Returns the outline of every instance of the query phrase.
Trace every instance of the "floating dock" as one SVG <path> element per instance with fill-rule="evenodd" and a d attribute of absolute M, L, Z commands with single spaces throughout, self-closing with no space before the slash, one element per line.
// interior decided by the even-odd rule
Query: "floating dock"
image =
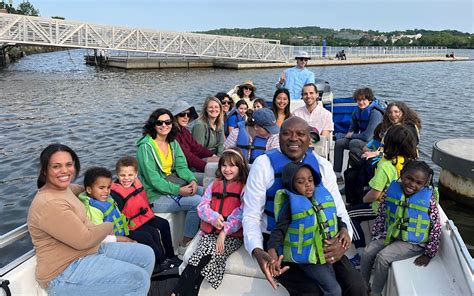
<path fill-rule="evenodd" d="M 442 168 L 439 178 L 439 190 L 441 196 L 446 197 L 474 209 L 474 139 L 462 138 L 455 139 L 448 139 L 439 141 L 434 144 L 432 155 L 432 160 Z"/>
<path fill-rule="evenodd" d="M 268 63 L 258 62 L 232 61 L 198 58 L 193 58 L 145 57 L 110 56 L 101 63 L 101 66 L 131 70 L 146 69 L 192 68 L 216 68 L 240 70 L 249 69 L 280 68 L 287 68 L 295 66 L 295 61 L 284 63 Z M 443 56 L 420 56 L 412 57 L 409 56 L 405 57 L 374 57 L 354 58 L 348 57 L 348 60 L 340 60 L 333 58 L 319 58 L 308 61 L 307 67 L 336 66 L 352 65 L 371 64 L 400 63 L 426 62 L 445 61 L 459 61 L 470 60 L 466 57 L 461 57 L 451 58 Z M 98 60 L 92 56 L 85 56 L 86 64 L 96 65 Z"/>

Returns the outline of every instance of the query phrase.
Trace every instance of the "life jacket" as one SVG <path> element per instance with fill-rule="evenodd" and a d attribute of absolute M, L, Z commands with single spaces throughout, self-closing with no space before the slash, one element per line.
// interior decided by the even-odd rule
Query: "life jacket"
<path fill-rule="evenodd" d="M 211 202 L 210 206 L 212 210 L 222 215 L 227 222 L 227 217 L 237 208 L 241 206 L 241 193 L 243 189 L 244 185 L 239 182 L 231 182 L 227 183 L 227 181 L 219 180 L 216 179 L 213 184 L 212 191 L 212 195 Z M 221 229 L 216 229 L 214 226 L 207 222 L 201 221 L 200 229 L 206 233 L 220 233 Z M 243 229 L 241 228 L 236 232 L 229 235 L 232 236 L 242 238 L 243 236 Z"/>
<path fill-rule="evenodd" d="M 273 149 L 266 152 L 266 155 L 269 157 L 271 165 L 274 171 L 274 182 L 271 187 L 267 189 L 266 194 L 266 200 L 264 210 L 264 212 L 267 216 L 267 230 L 270 231 L 274 228 L 275 224 L 274 203 L 274 198 L 277 191 L 278 190 L 283 188 L 282 181 L 282 173 L 283 167 L 291 161 L 293 161 L 280 151 L 276 149 Z M 306 153 L 303 159 L 303 163 L 310 165 L 319 175 L 320 173 L 319 164 L 317 160 L 312 151 L 312 148 L 309 148 Z"/>
<path fill-rule="evenodd" d="M 381 113 L 384 114 L 384 110 L 383 106 L 381 106 L 378 100 L 374 99 L 366 108 L 362 110 L 358 108 L 354 111 L 355 113 L 355 117 L 356 121 L 358 124 L 359 128 L 359 132 L 364 132 L 367 127 L 369 122 L 372 109 L 376 110 Z"/>
<path fill-rule="evenodd" d="M 120 235 L 125 236 L 129 235 L 129 230 L 127 218 L 118 210 L 117 205 L 113 198 L 109 197 L 106 201 L 100 201 L 90 198 L 89 202 L 91 206 L 100 210 L 104 215 L 103 222 L 113 222 L 113 230 L 115 235 Z"/>
<path fill-rule="evenodd" d="M 385 200 L 386 206 L 386 223 L 385 228 L 387 231 L 385 242 L 386 246 L 394 239 L 399 239 L 408 242 L 417 244 L 424 243 L 428 241 L 430 226 L 430 219 L 428 212 L 430 205 L 430 201 L 433 190 L 427 187 L 408 197 L 404 195 L 400 182 L 393 181 L 387 189 Z"/>
<path fill-rule="evenodd" d="M 151 208 L 147 197 L 144 189 L 141 183 L 138 179 L 136 179 L 131 186 L 127 188 L 123 187 L 118 181 L 113 182 L 111 188 L 111 195 L 122 199 L 124 203 L 123 209 L 120 211 L 130 220 L 129 227 L 130 230 L 135 230 L 150 220 L 154 217 L 154 213 Z"/>
<path fill-rule="evenodd" d="M 237 137 L 236 146 L 241 149 L 244 156 L 250 164 L 259 156 L 266 152 L 266 146 L 268 139 L 257 136 L 254 137 L 252 144 L 250 144 L 250 139 L 246 129 L 245 122 L 239 122 L 238 124 L 239 132 Z"/>
<path fill-rule="evenodd" d="M 324 240 L 334 237 L 338 232 L 337 215 L 336 206 L 333 197 L 321 182 L 315 189 L 312 201 L 302 195 L 296 194 L 284 189 L 278 190 L 275 199 L 275 215 L 278 219 L 283 208 L 290 206 L 291 212 L 291 220 L 283 244 L 283 250 L 278 254 L 283 254 L 285 261 L 303 264 L 314 264 L 318 263 L 322 264 L 326 263 L 324 252 Z"/>

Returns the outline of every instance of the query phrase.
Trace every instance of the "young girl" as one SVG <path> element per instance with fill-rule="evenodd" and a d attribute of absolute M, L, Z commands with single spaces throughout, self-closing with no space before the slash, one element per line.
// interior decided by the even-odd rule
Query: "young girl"
<path fill-rule="evenodd" d="M 267 106 L 267 104 L 264 99 L 260 98 L 258 98 L 253 101 L 253 109 L 255 110 L 263 108 L 266 108 Z"/>
<path fill-rule="evenodd" d="M 320 287 L 324 295 L 341 296 L 341 288 L 337 281 L 331 261 L 327 262 L 325 258 L 323 248 L 326 238 L 339 237 L 342 242 L 342 246 L 346 249 L 350 246 L 351 240 L 344 222 L 337 216 L 335 203 L 331 195 L 321 182 L 321 176 L 310 166 L 301 162 L 290 162 L 282 170 L 282 181 L 284 189 L 277 191 L 275 198 L 275 216 L 277 220 L 276 226 L 272 231 L 267 244 L 269 254 L 274 262 L 278 262 L 278 256 L 283 254 L 285 261 L 297 263 L 304 273 Z M 275 264 L 271 264 L 272 274 L 278 274 Z"/>
<path fill-rule="evenodd" d="M 348 211 L 354 231 L 353 240 L 356 249 L 361 249 L 365 247 L 365 236 L 361 226 L 361 222 L 375 219 L 377 215 L 378 203 L 382 196 L 385 189 L 389 186 L 392 181 L 397 180 L 400 176 L 400 172 L 406 161 L 416 159 L 417 155 L 416 142 L 413 134 L 407 126 L 402 124 L 393 126 L 388 130 L 385 136 L 384 155 L 378 165 L 374 176 L 369 182 L 370 189 L 363 198 L 363 204 L 357 205 L 349 208 Z M 357 266 L 360 259 L 357 255 L 350 260 Z"/>
<path fill-rule="evenodd" d="M 200 240 L 196 250 L 189 260 L 188 264 L 181 275 L 172 295 L 198 295 L 201 283 L 204 278 L 208 281 L 213 288 L 217 289 L 222 282 L 227 258 L 242 245 L 242 209 L 241 198 L 243 194 L 243 190 L 248 174 L 248 166 L 239 148 L 233 148 L 224 151 L 219 161 L 215 181 L 210 184 L 202 197 L 202 201 L 198 206 L 198 213 L 201 219 L 201 230 L 205 233 Z"/>
<path fill-rule="evenodd" d="M 373 229 L 374 240 L 368 245 L 361 260 L 361 273 L 368 286 L 372 268 L 374 267 L 373 280 L 371 294 L 380 295 L 387 279 L 388 270 L 392 262 L 402 260 L 420 254 L 413 262 L 418 266 L 427 266 L 438 250 L 441 228 L 436 196 L 433 189 L 433 171 L 424 161 L 408 161 L 401 172 L 400 180 L 393 181 L 388 188 L 380 204 Z"/>
<path fill-rule="evenodd" d="M 234 128 L 236 128 L 238 123 L 247 119 L 247 117 L 246 113 L 248 109 L 248 104 L 243 100 L 239 100 L 236 104 L 236 106 L 234 110 L 230 112 L 228 117 L 227 119 L 228 133 L 230 134 Z"/>

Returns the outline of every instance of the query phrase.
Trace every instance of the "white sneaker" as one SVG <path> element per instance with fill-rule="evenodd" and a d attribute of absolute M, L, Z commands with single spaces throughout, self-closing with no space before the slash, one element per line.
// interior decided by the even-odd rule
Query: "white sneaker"
<path fill-rule="evenodd" d="M 191 241 L 190 241 L 185 244 L 181 242 L 179 244 L 177 250 L 177 254 L 178 258 L 182 260 L 183 257 L 185 253 L 187 248 L 190 244 Z"/>

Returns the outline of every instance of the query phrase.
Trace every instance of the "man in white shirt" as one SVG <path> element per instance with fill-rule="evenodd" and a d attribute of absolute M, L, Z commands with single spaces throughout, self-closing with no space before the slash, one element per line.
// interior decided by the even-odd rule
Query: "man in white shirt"
<path fill-rule="evenodd" d="M 262 155 L 255 160 L 247 180 L 244 198 L 243 220 L 244 242 L 247 250 L 257 261 L 262 271 L 272 286 L 276 288 L 274 277 L 289 291 L 290 295 L 322 295 L 319 287 L 310 279 L 304 273 L 296 264 L 284 262 L 284 267 L 280 268 L 278 274 L 273 274 L 269 266 L 273 264 L 281 265 L 282 257 L 275 263 L 264 249 L 271 229 L 267 229 L 267 222 L 272 220 L 267 217 L 268 209 L 264 209 L 272 197 L 267 196 L 267 190 L 272 189 L 277 177 L 268 155 Z M 313 153 L 319 165 L 315 170 L 321 172 L 323 184 L 332 195 L 336 205 L 337 215 L 345 223 L 347 228 L 342 228 L 337 236 L 326 241 L 325 250 L 325 256 L 328 263 L 333 265 L 335 272 L 344 295 L 367 295 L 367 290 L 360 274 L 351 264 L 344 254 L 346 250 L 342 246 L 339 236 L 346 235 L 353 236 L 349 218 L 337 186 L 336 178 L 331 165 L 327 160 Z M 287 163 L 291 161 L 306 161 L 312 158 L 308 153 L 308 149 L 311 140 L 309 126 L 304 120 L 298 117 L 291 117 L 284 122 L 280 131 L 280 151 Z M 284 165 L 285 161 L 281 161 L 280 165 Z"/>
<path fill-rule="evenodd" d="M 313 82 L 308 84 L 304 85 L 302 92 L 302 97 L 305 105 L 297 109 L 293 112 L 293 115 L 303 118 L 310 126 L 316 128 L 320 134 L 320 135 L 328 137 L 334 129 L 334 125 L 331 112 L 325 109 L 322 104 L 318 99 L 319 97 L 316 85 Z"/>

